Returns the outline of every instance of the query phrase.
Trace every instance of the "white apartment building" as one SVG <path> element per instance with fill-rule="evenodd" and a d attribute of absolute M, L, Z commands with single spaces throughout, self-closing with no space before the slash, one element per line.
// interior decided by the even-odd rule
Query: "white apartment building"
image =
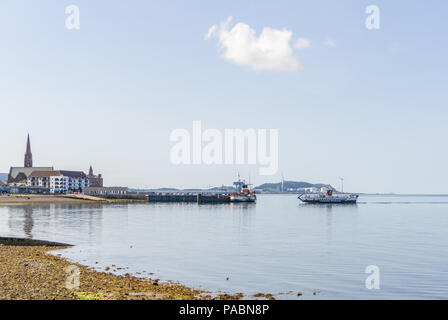
<path fill-rule="evenodd" d="M 89 181 L 85 173 L 77 171 L 66 171 L 63 170 L 59 171 L 39 171 L 33 172 L 28 176 L 27 181 L 27 186 L 37 186 L 49 189 L 50 193 L 54 194 L 58 194 L 60 193 L 65 194 L 70 191 L 77 192 L 82 192 L 83 189 L 89 187 Z"/>
<path fill-rule="evenodd" d="M 68 181 L 69 181 L 68 177 L 64 176 L 60 174 L 61 175 L 55 176 L 50 176 L 50 193 L 57 194 L 61 193 L 65 195 L 68 191 Z"/>
<path fill-rule="evenodd" d="M 27 186 L 36 187 L 46 188 L 50 189 L 50 193 L 68 193 L 68 177 L 63 176 L 60 171 L 56 171 L 52 170 L 53 171 L 35 171 L 30 174 L 27 179 Z"/>
<path fill-rule="evenodd" d="M 77 192 L 81 192 L 86 188 L 90 186 L 90 182 L 87 176 L 84 172 L 80 171 L 72 171 L 60 170 L 60 171 L 63 176 L 68 178 L 68 190 L 70 191 Z"/>

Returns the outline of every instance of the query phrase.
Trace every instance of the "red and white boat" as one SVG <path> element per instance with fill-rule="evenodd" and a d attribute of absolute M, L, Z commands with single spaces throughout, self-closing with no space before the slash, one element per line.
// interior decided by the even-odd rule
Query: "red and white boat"
<path fill-rule="evenodd" d="M 255 191 L 250 188 L 251 185 L 247 184 L 243 181 L 240 179 L 240 175 L 238 173 L 238 181 L 237 181 L 233 183 L 235 187 L 238 191 L 231 194 L 230 201 L 233 202 L 255 202 L 256 198 Z"/>
<path fill-rule="evenodd" d="M 231 194 L 230 201 L 233 202 L 255 202 L 256 200 L 256 196 L 255 191 L 251 190 L 247 184 L 243 184 L 240 192 Z"/>

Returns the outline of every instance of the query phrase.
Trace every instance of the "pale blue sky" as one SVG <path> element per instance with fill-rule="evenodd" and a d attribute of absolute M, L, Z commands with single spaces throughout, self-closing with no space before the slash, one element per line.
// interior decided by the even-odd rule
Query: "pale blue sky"
<path fill-rule="evenodd" d="M 448 193 L 447 109 L 448 23 L 446 16 L 448 5 L 445 1 L 412 2 L 408 1 L 151 1 L 117 1 L 57 0 L 37 1 L 5 0 L 0 3 L 0 107 L 2 118 L 0 172 L 7 172 L 10 165 L 22 165 L 26 135 L 30 131 L 35 165 L 53 165 L 59 169 L 86 170 L 90 164 L 104 174 L 106 184 L 140 187 L 174 186 L 179 187 L 201 187 L 231 183 L 239 170 L 245 178 L 250 173 L 255 184 L 280 180 L 282 171 L 286 179 L 338 184 L 338 176 L 344 176 L 346 190 L 359 192 Z M 279 128 L 279 174 L 260 178 L 257 166 L 174 166 L 169 162 L 170 132 L 178 127 L 191 130 L 192 120 L 201 120 L 204 128 Z M 303 65 L 303 70 L 295 72 L 256 71 L 222 59 L 217 39 L 204 40 L 204 36 L 212 25 L 225 21 L 231 15 L 234 23 L 243 22 L 260 33 L 264 27 L 291 30 L 294 38 L 304 37 L 311 42 L 311 48 L 293 52 Z M 381 30 L 367 30 L 364 25 L 366 5 L 378 5 L 381 12 Z M 79 5 L 81 15 L 81 29 L 69 31 L 65 26 L 65 7 L 71 4 Z M 324 45 L 327 40 L 335 41 L 334 47 Z"/>

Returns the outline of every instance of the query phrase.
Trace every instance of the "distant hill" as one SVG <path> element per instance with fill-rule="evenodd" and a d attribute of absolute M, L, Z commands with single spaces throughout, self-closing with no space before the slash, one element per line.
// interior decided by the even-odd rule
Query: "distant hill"
<path fill-rule="evenodd" d="M 8 174 L 6 173 L 0 173 L 0 181 L 7 181 L 8 179 Z"/>
<path fill-rule="evenodd" d="M 173 188 L 164 188 L 148 189 L 130 188 L 129 187 L 128 192 L 134 193 L 135 192 L 139 193 L 156 192 L 174 192 L 179 191 L 179 189 Z"/>
<path fill-rule="evenodd" d="M 205 192 L 234 192 L 235 190 L 233 186 L 222 186 L 220 187 L 214 187 L 206 189 L 184 189 L 168 188 L 142 189 L 130 188 L 128 192 L 143 192 L 141 193 L 150 192 L 188 192 L 192 193 Z M 289 193 L 303 191 L 304 188 L 315 188 L 319 189 L 328 185 L 324 184 L 314 184 L 306 182 L 288 181 L 284 181 L 283 186 L 284 193 L 288 192 Z M 280 193 L 282 189 L 282 182 L 276 183 L 265 183 L 256 187 L 255 186 L 255 190 L 262 193 Z"/>
<path fill-rule="evenodd" d="M 285 192 L 290 191 L 296 191 L 297 189 L 310 188 L 314 187 L 315 188 L 319 188 L 326 186 L 325 184 L 314 184 L 306 182 L 288 181 L 284 181 L 283 184 L 283 188 Z M 261 190 L 265 192 L 281 192 L 282 184 L 281 182 L 277 183 L 265 183 L 255 188 L 257 190 Z"/>

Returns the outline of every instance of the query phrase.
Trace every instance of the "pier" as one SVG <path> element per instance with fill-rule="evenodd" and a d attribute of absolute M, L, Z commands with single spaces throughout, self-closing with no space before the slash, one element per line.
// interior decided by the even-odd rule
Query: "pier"
<path fill-rule="evenodd" d="M 217 204 L 230 203 L 230 194 L 203 194 L 197 193 L 199 194 L 148 194 L 148 202 L 182 202 L 204 204 Z"/>
<path fill-rule="evenodd" d="M 230 203 L 231 194 L 214 194 L 192 193 L 147 193 L 131 194 L 129 193 L 125 195 L 102 195 L 101 198 L 123 200 L 147 201 L 153 203 L 187 203 L 210 204 L 221 204 Z"/>

